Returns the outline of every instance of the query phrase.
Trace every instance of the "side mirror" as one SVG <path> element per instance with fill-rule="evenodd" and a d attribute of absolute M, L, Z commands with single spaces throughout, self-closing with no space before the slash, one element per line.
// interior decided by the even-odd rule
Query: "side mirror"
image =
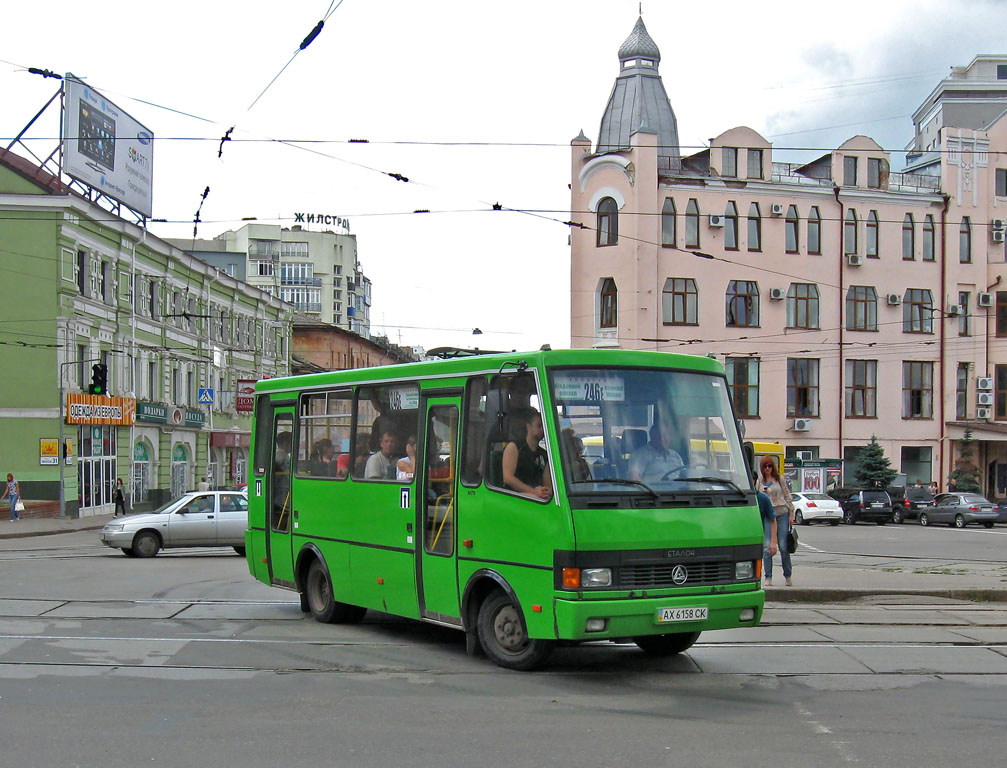
<path fill-rule="evenodd" d="M 755 466 L 755 459 L 754 444 L 750 441 L 745 441 L 742 446 L 749 476 L 754 479 L 757 478 L 757 474 Z"/>

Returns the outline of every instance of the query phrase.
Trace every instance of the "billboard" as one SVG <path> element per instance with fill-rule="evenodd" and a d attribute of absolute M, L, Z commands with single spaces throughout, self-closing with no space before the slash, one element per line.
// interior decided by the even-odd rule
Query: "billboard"
<path fill-rule="evenodd" d="M 149 218 L 152 214 L 153 136 L 151 132 L 95 90 L 69 74 L 64 81 L 62 168 L 66 174 Z"/>
<path fill-rule="evenodd" d="M 249 413 L 253 412 L 254 406 L 254 386 L 257 380 L 238 379 L 236 383 L 236 412 L 241 413 Z"/>

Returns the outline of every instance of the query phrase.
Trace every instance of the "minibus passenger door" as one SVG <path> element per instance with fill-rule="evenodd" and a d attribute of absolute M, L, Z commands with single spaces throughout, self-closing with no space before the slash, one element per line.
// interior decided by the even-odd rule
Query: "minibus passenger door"
<path fill-rule="evenodd" d="M 281 407 L 274 410 L 271 454 L 264 500 L 267 512 L 268 531 L 267 538 L 267 553 L 272 583 L 294 586 L 291 531 L 295 527 L 292 492 L 293 407 Z"/>
<path fill-rule="evenodd" d="M 422 616 L 452 623 L 459 623 L 460 615 L 456 561 L 457 539 L 456 535 L 458 514 L 457 475 L 459 440 L 459 416 L 461 405 L 461 397 L 440 397 L 426 399 L 422 471 L 417 488 L 420 498 L 417 503 L 420 552 L 419 588 Z"/>

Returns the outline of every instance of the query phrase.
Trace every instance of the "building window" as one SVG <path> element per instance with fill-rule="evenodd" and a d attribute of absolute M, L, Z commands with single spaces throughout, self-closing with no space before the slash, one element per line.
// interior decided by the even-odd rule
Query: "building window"
<path fill-rule="evenodd" d="M 749 251 L 761 251 L 761 215 L 758 203 L 753 202 L 750 206 L 748 214 L 748 244 L 747 246 Z"/>
<path fill-rule="evenodd" d="M 87 353 L 87 345 L 77 344 L 78 381 L 80 390 L 85 390 L 88 385 L 88 380 L 85 372 L 90 369 L 88 365 Z"/>
<path fill-rule="evenodd" d="M 796 205 L 790 205 L 787 212 L 785 224 L 785 248 L 787 253 L 799 253 L 799 215 Z"/>
<path fill-rule="evenodd" d="M 734 405 L 735 410 L 739 417 L 757 417 L 759 413 L 759 368 L 760 362 L 758 358 L 727 358 L 724 363 L 730 392 Z"/>
<path fill-rule="evenodd" d="M 787 415 L 799 417 L 817 417 L 819 413 L 819 359 L 809 359 L 787 358 Z"/>
<path fill-rule="evenodd" d="M 845 365 L 845 416 L 851 418 L 876 418 L 877 368 L 877 360 L 846 360 Z"/>
<path fill-rule="evenodd" d="M 722 176 L 734 178 L 737 177 L 737 148 L 731 147 L 722 147 Z"/>
<path fill-rule="evenodd" d="M 881 178 L 882 172 L 882 160 L 877 158 L 868 158 L 868 178 L 867 187 L 877 189 L 882 186 L 882 182 Z"/>
<path fill-rule="evenodd" d="M 817 285 L 804 283 L 791 283 L 787 295 L 787 328 L 817 329 L 820 327 L 819 320 L 819 294 Z"/>
<path fill-rule="evenodd" d="M 690 278 L 668 278 L 665 283 L 662 296 L 663 324 L 668 325 L 698 325 L 698 295 L 695 280 Z"/>
<path fill-rule="evenodd" d="M 747 153 L 748 165 L 747 177 L 750 179 L 763 179 L 763 150 L 759 149 L 748 149 Z"/>
<path fill-rule="evenodd" d="M 907 289 L 903 299 L 903 331 L 909 333 L 933 333 L 933 305 L 931 291 L 927 289 Z"/>
<path fill-rule="evenodd" d="M 959 253 L 960 263 L 972 263 L 972 242 L 971 225 L 969 217 L 963 217 L 960 227 L 959 238 Z"/>
<path fill-rule="evenodd" d="M 726 294 L 726 326 L 731 327 L 759 327 L 759 294 L 757 281 L 739 281 L 733 280 L 729 282 Z"/>
<path fill-rule="evenodd" d="M 996 294 L 996 323 L 995 334 L 998 338 L 1007 336 L 1007 291 L 998 291 Z"/>
<path fill-rule="evenodd" d="M 725 214 L 724 241 L 726 250 L 738 250 L 738 215 L 737 208 L 734 201 L 729 201 L 726 207 Z"/>
<path fill-rule="evenodd" d="M 994 394 L 995 398 L 995 410 L 994 415 L 995 419 L 1000 420 L 1007 419 L 1007 365 L 996 365 L 995 368 Z"/>
<path fill-rule="evenodd" d="M 282 242 L 280 247 L 281 249 L 281 256 L 285 257 L 308 258 L 309 255 L 308 242 Z"/>
<path fill-rule="evenodd" d="M 857 229 L 858 220 L 855 209 L 851 208 L 846 215 L 844 225 L 844 254 L 858 254 Z"/>
<path fill-rule="evenodd" d="M 148 361 L 148 387 L 147 396 L 156 401 L 161 399 L 162 394 L 161 389 L 158 385 L 157 374 L 157 361 Z"/>
<path fill-rule="evenodd" d="M 857 158 L 854 156 L 844 156 L 844 177 L 843 186 L 857 186 Z"/>
<path fill-rule="evenodd" d="M 903 419 L 928 419 L 933 417 L 933 362 L 903 361 Z"/>
<path fill-rule="evenodd" d="M 932 215 L 927 215 L 924 220 L 923 227 L 922 259 L 925 261 L 935 261 L 935 252 L 934 248 L 935 236 L 934 219 Z"/>
<path fill-rule="evenodd" d="M 968 386 L 969 364 L 965 363 L 959 362 L 957 367 L 956 382 L 956 419 L 963 420 L 967 418 Z"/>
<path fill-rule="evenodd" d="M 77 251 L 77 255 L 75 267 L 76 280 L 79 293 L 85 296 L 87 295 L 88 267 L 88 252 L 82 249 Z"/>
<path fill-rule="evenodd" d="M 972 336 L 971 300 L 971 294 L 967 291 L 959 291 L 958 296 L 958 304 L 960 308 L 959 323 L 959 336 Z"/>
<path fill-rule="evenodd" d="M 903 446 L 901 450 L 901 470 L 909 483 L 916 483 L 927 484 L 932 478 L 932 449 L 928 446 Z"/>
<path fill-rule="evenodd" d="M 672 198 L 666 198 L 662 211 L 662 245 L 667 246 L 676 246 L 676 209 L 675 204 Z"/>
<path fill-rule="evenodd" d="M 876 211 L 872 210 L 869 213 L 866 224 L 866 257 L 879 258 L 879 219 Z"/>
<path fill-rule="evenodd" d="M 878 331 L 877 318 L 877 298 L 875 288 L 871 286 L 860 286 L 852 285 L 848 290 L 846 298 L 846 330 L 873 331 Z"/>
<path fill-rule="evenodd" d="M 606 197 L 599 202 L 597 213 L 597 247 L 615 245 L 618 241 L 618 208 L 615 200 L 610 197 Z"/>
<path fill-rule="evenodd" d="M 813 206 L 810 211 L 807 224 L 808 248 L 809 254 L 821 255 L 821 216 L 818 206 Z"/>
<path fill-rule="evenodd" d="M 693 198 L 688 201 L 686 213 L 686 248 L 698 248 L 700 244 L 699 218 L 700 214 L 697 201 Z"/>
<path fill-rule="evenodd" d="M 1002 169 L 998 168 L 995 172 L 995 194 L 998 196 L 1003 197 L 1007 196 L 1007 169 Z"/>
<path fill-rule="evenodd" d="M 902 258 L 905 260 L 915 260 L 915 224 L 914 219 L 911 213 L 907 213 L 903 221 L 902 234 Z"/>
<path fill-rule="evenodd" d="M 600 322 L 599 324 L 601 328 L 617 328 L 617 290 L 615 282 L 612 278 L 605 278 L 602 283 L 600 294 Z"/>

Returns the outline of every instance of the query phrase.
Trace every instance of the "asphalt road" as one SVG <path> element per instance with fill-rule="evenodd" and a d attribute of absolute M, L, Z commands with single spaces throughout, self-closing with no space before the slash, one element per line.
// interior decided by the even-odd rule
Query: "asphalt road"
<path fill-rule="evenodd" d="M 918 602 L 890 599 L 839 605 L 772 605 L 759 629 L 705 634 L 692 650 L 672 660 L 654 661 L 627 644 L 560 649 L 544 672 L 513 673 L 466 655 L 460 633 L 374 614 L 355 626 L 320 625 L 301 615 L 295 595 L 252 582 L 244 562 L 228 550 L 166 552 L 151 560 L 132 559 L 98 545 L 93 532 L 0 542 L 0 761 L 4 766 L 275 765 L 399 766 L 548 765 L 872 766 L 993 765 L 1002 759 L 1001 737 L 1007 720 L 1007 607 L 934 599 Z M 986 532 L 843 526 L 802 530 L 802 541 L 835 559 L 875 556 L 879 541 L 914 558 L 938 557 L 946 547 L 970 546 L 977 553 L 1007 542 Z"/>

